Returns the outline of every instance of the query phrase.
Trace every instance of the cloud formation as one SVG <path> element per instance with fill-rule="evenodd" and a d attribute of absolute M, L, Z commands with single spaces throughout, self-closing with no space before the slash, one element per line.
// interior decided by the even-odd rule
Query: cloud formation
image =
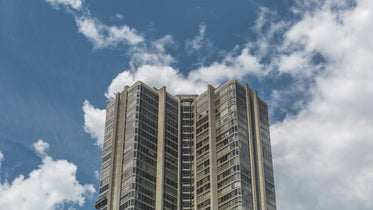
<path fill-rule="evenodd" d="M 373 197 L 373 167 L 371 163 L 373 159 L 372 151 L 373 145 L 371 138 L 373 134 L 373 116 L 371 109 L 373 90 L 373 60 L 373 42 L 369 36 L 373 31 L 373 5 L 371 1 L 359 0 L 353 7 L 345 2 L 327 1 L 314 10 L 305 12 L 301 20 L 292 26 L 286 33 L 284 46 L 298 45 L 298 49 L 285 56 L 294 58 L 294 65 L 305 61 L 296 55 L 312 56 L 314 52 L 320 53 L 327 61 L 322 72 L 316 75 L 311 89 L 305 91 L 312 95 L 310 101 L 297 115 L 288 115 L 284 121 L 275 123 L 271 128 L 274 162 L 276 178 L 278 205 L 282 209 L 373 209 L 373 203 L 370 198 Z M 296 70 L 298 74 L 310 74 L 292 66 L 288 70 Z M 314 65 L 307 60 L 307 65 Z"/>
<path fill-rule="evenodd" d="M 58 8 L 59 8 L 60 5 L 67 6 L 72 8 L 76 10 L 78 10 L 82 8 L 83 1 L 81 0 L 46 0 L 46 2 L 50 3 L 53 7 Z"/>
<path fill-rule="evenodd" d="M 99 20 L 91 16 L 91 14 L 88 8 L 84 6 L 84 2 L 81 0 L 45 0 L 49 3 L 55 8 L 59 8 L 59 6 L 63 6 L 67 9 L 71 8 L 75 9 L 69 12 L 75 17 L 75 21 L 78 27 L 78 31 L 84 35 L 93 45 L 95 49 L 105 48 L 110 47 L 115 47 L 119 44 L 135 45 L 144 41 L 143 37 L 137 33 L 134 29 L 126 25 L 116 26 L 109 26 L 104 24 Z M 115 16 L 118 18 L 123 17 L 118 14 Z"/>
<path fill-rule="evenodd" d="M 156 40 L 150 41 L 141 45 L 133 46 L 129 48 L 127 53 L 130 58 L 130 62 L 129 64 L 131 69 L 134 70 L 139 67 L 144 65 L 161 66 L 169 66 L 175 62 L 174 57 L 167 52 L 166 48 L 171 47 L 177 47 L 171 35 L 166 35 L 161 38 Z"/>
<path fill-rule="evenodd" d="M 102 147 L 104 140 L 104 134 L 105 122 L 106 110 L 102 110 L 97 108 L 95 108 L 90 104 L 88 100 L 85 100 L 82 107 L 84 114 L 84 130 L 91 135 L 92 138 L 96 139 L 95 145 Z"/>
<path fill-rule="evenodd" d="M 190 40 L 186 40 L 186 45 L 185 47 L 188 53 L 188 54 L 192 54 L 194 52 L 199 50 L 205 44 L 205 40 L 206 26 L 204 23 L 201 23 L 199 26 L 199 33 L 194 39 Z"/>
<path fill-rule="evenodd" d="M 119 26 L 121 27 L 115 26 L 108 26 L 104 24 L 98 20 L 89 16 L 76 17 L 75 20 L 79 30 L 83 35 L 87 37 L 88 40 L 92 42 L 95 48 L 100 48 L 113 47 L 120 43 L 123 43 L 131 45 L 135 45 L 143 41 L 143 37 L 137 34 L 135 30 L 125 25 Z"/>
<path fill-rule="evenodd" d="M 115 93 L 122 91 L 125 85 L 131 85 L 136 81 L 140 80 L 150 85 L 158 88 L 164 86 L 166 86 L 171 93 L 176 94 L 186 94 L 184 93 L 197 94 L 205 90 L 208 84 L 217 86 L 230 79 L 242 79 L 249 75 L 254 75 L 259 78 L 265 76 L 268 72 L 264 66 L 259 61 L 250 51 L 249 47 L 240 50 L 235 49 L 231 52 L 221 61 L 217 61 L 208 66 L 203 66 L 191 71 L 185 77 L 178 69 L 166 64 L 168 63 L 157 62 L 152 65 L 144 64 L 135 69 L 125 71 L 117 75 L 110 84 L 105 94 L 105 95 L 110 101 L 115 97 Z"/>
<path fill-rule="evenodd" d="M 0 150 L 0 171 L 1 169 L 1 164 L 4 158 L 4 156 Z M 0 179 L 0 181 L 1 181 L 1 180 Z"/>
<path fill-rule="evenodd" d="M 33 144 L 33 147 L 38 154 L 43 157 L 43 156 L 47 155 L 46 154 L 45 150 L 49 148 L 49 144 L 48 143 L 43 141 L 44 140 L 39 139 L 36 143 Z"/>
<path fill-rule="evenodd" d="M 37 169 L 30 172 L 28 176 L 20 175 L 10 183 L 7 181 L 0 183 L 0 205 L 2 209 L 15 210 L 44 210 L 61 209 L 65 207 L 72 207 L 77 204 L 81 207 L 85 202 L 85 198 L 96 191 L 92 185 L 81 185 L 76 179 L 77 166 L 76 165 L 65 160 L 54 160 L 45 153 L 47 143 L 39 139 L 33 146 L 34 146 L 35 151 L 44 153 L 41 166 L 40 164 Z"/>
<path fill-rule="evenodd" d="M 115 18 L 119 19 L 117 20 L 122 20 L 123 19 L 123 15 L 119 13 L 116 13 L 115 16 Z"/>

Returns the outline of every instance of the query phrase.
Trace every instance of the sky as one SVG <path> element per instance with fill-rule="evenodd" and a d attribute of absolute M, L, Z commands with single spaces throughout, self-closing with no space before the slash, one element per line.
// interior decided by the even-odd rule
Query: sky
<path fill-rule="evenodd" d="M 0 209 L 14 210 L 93 209 L 97 197 L 106 104 L 125 86 L 141 80 L 153 87 L 165 86 L 171 94 L 200 93 L 210 84 L 216 87 L 233 78 L 247 84 L 268 102 L 277 204 L 278 210 L 364 210 L 373 209 L 373 80 L 373 0 L 240 0 L 228 1 L 216 0 L 164 1 L 38 0 L 29 1 L 13 0 L 0 0 Z"/>

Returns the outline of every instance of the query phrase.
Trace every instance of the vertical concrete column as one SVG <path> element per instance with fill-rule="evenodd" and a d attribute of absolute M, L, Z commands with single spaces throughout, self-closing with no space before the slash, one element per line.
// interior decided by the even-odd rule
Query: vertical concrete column
<path fill-rule="evenodd" d="M 252 92 L 251 90 L 247 84 L 245 84 L 246 95 L 247 113 L 248 130 L 248 134 L 249 140 L 248 138 L 249 148 L 250 158 L 250 162 L 251 168 L 250 166 L 251 174 L 252 186 L 253 206 L 253 210 L 257 210 L 257 193 L 255 169 L 254 147 L 254 146 L 252 117 L 253 113 L 252 114 L 251 99 Z"/>
<path fill-rule="evenodd" d="M 118 104 L 118 115 L 116 129 L 116 139 L 114 148 L 115 158 L 113 161 L 114 165 L 113 166 L 113 172 L 114 170 L 112 188 L 113 209 L 119 209 L 120 205 L 120 198 L 121 182 L 121 178 L 123 163 L 122 159 L 123 159 L 124 142 L 125 136 L 126 111 L 127 101 L 127 93 L 128 87 L 125 87 L 124 91 L 120 93 L 120 99 Z"/>
<path fill-rule="evenodd" d="M 113 188 L 115 176 L 115 171 L 114 167 L 115 167 L 114 161 L 115 157 L 115 144 L 117 140 L 116 139 L 117 126 L 119 107 L 120 95 L 121 94 L 117 93 L 115 99 L 114 98 L 115 102 L 114 120 L 113 129 L 112 145 L 111 162 L 110 169 L 109 188 L 107 195 L 108 201 L 108 210 L 112 210 L 113 208 L 113 196 L 112 198 L 113 192 Z"/>
<path fill-rule="evenodd" d="M 114 185 L 115 183 L 115 169 L 116 163 L 115 165 L 116 151 L 117 136 L 118 120 L 118 114 L 120 111 L 119 105 L 120 103 L 120 93 L 116 93 L 115 102 L 114 121 L 113 128 L 112 147 L 111 159 L 110 172 L 109 185 L 109 189 L 107 194 L 108 202 L 108 210 L 112 210 L 113 208 Z"/>
<path fill-rule="evenodd" d="M 181 189 L 182 191 L 181 175 L 182 169 L 181 171 L 182 153 L 182 112 L 181 97 L 177 97 L 178 101 L 178 145 L 178 174 L 178 181 L 177 200 L 177 209 L 180 210 L 182 209 L 181 203 Z"/>
<path fill-rule="evenodd" d="M 194 198 L 194 209 L 197 209 L 197 167 L 196 160 L 197 162 L 196 145 L 197 145 L 196 140 L 196 131 L 197 113 L 197 100 L 196 100 L 192 103 L 194 104 L 193 115 L 193 152 L 193 157 L 194 157 L 193 161 L 193 165 L 194 181 L 193 179 L 194 185 L 194 190 L 193 194 Z"/>
<path fill-rule="evenodd" d="M 158 116 L 158 130 L 157 151 L 157 156 L 156 189 L 156 209 L 159 210 L 163 209 L 164 203 L 164 169 L 165 146 L 165 128 L 166 106 L 166 87 L 162 87 L 159 91 L 159 95 Z"/>
<path fill-rule="evenodd" d="M 209 151 L 210 167 L 210 186 L 211 202 L 210 207 L 211 205 L 211 209 L 218 209 L 218 203 L 217 182 L 217 161 L 216 157 L 217 153 L 216 148 L 216 131 L 215 110 L 215 88 L 210 85 L 208 85 L 208 107 L 209 135 L 209 143 L 210 147 Z"/>
<path fill-rule="evenodd" d="M 266 210 L 266 204 L 265 183 L 264 169 L 263 158 L 263 154 L 261 138 L 260 131 L 260 117 L 259 108 L 258 95 L 257 91 L 253 91 L 253 105 L 255 129 L 255 139 L 256 159 L 256 163 L 258 175 L 257 179 L 258 179 L 259 186 L 257 186 L 257 190 L 259 190 L 259 202 L 260 210 Z"/>

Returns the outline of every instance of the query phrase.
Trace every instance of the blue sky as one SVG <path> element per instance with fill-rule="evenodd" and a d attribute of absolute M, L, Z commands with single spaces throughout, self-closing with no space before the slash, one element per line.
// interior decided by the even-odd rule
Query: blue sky
<path fill-rule="evenodd" d="M 373 113 L 371 109 L 373 101 L 373 3 L 368 0 L 319 0 L 203 1 L 146 1 L 49 0 L 21 1 L 0 0 L 0 205 L 6 209 L 94 209 L 93 205 L 98 195 L 98 179 L 96 175 L 100 168 L 101 149 L 105 107 L 117 91 L 139 79 L 155 87 L 166 86 L 170 93 L 200 93 L 210 84 L 217 86 L 232 78 L 248 84 L 269 103 L 277 205 L 280 210 L 347 209 L 373 209 L 373 152 Z"/>

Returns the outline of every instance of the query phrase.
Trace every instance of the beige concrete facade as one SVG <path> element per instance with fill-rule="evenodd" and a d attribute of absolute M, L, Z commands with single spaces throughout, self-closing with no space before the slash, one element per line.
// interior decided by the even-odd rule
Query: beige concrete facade
<path fill-rule="evenodd" d="M 252 92 L 248 85 L 246 84 L 245 83 L 246 97 L 247 110 L 248 130 L 250 131 L 253 127 L 252 117 L 253 113 L 251 111 L 251 106 L 252 102 L 251 95 L 252 97 Z M 252 182 L 253 208 L 253 210 L 257 210 L 258 209 L 257 204 L 258 206 L 257 195 L 257 188 L 255 180 L 256 180 L 256 175 L 255 173 L 251 173 L 251 179 L 255 181 Z M 250 157 L 254 157 L 254 141 L 253 132 L 249 132 L 248 131 L 249 137 L 248 142 L 249 140 L 249 145 L 250 151 L 249 149 Z M 255 171 L 255 162 L 254 158 L 250 158 L 251 171 Z"/>
<path fill-rule="evenodd" d="M 210 166 L 210 180 L 211 186 L 210 190 L 211 198 L 211 209 L 218 209 L 218 205 L 217 184 L 217 175 L 216 177 L 217 172 L 216 147 L 216 143 L 215 112 L 212 110 L 215 110 L 215 88 L 210 85 L 208 87 L 208 107 L 209 113 L 208 111 L 209 133 L 209 142 L 210 148 L 209 152 Z"/>
<path fill-rule="evenodd" d="M 120 109 L 118 105 L 120 100 L 120 93 L 118 93 L 116 94 L 115 103 L 115 107 L 116 107 L 114 115 L 114 119 L 113 138 L 112 143 L 114 148 L 116 147 L 118 139 L 117 138 L 117 134 L 116 134 L 118 130 L 117 128 L 118 126 L 118 121 Z M 116 176 L 115 175 L 116 169 L 115 171 L 116 164 L 114 160 L 116 159 L 116 151 L 118 151 L 114 149 L 111 156 L 111 168 L 110 183 L 113 187 L 115 184 L 116 179 L 115 181 Z M 108 205 L 108 210 L 114 209 L 114 188 L 111 188 L 108 193 L 108 203 L 111 205 Z"/>
<path fill-rule="evenodd" d="M 196 188 L 197 184 L 197 180 L 196 175 L 193 181 L 194 191 L 194 193 L 193 193 L 195 197 L 194 200 L 194 207 L 197 207 L 197 186 Z M 195 162 L 193 165 L 193 170 L 196 174 L 197 170 L 197 165 Z M 197 155 L 196 152 L 196 149 L 194 149 L 193 151 L 194 163 Z M 193 111 L 193 115 L 196 116 L 197 116 L 197 113 L 195 108 Z M 193 129 L 193 135 L 195 138 L 196 134 L 196 129 Z M 196 139 L 195 141 L 194 139 L 193 144 L 194 142 L 193 147 L 196 148 Z M 196 120 L 194 120 L 193 127 L 196 128 Z"/>
<path fill-rule="evenodd" d="M 116 132 L 115 139 L 116 139 L 114 148 L 113 153 L 114 153 L 113 170 L 116 170 L 115 171 L 112 176 L 113 181 L 112 184 L 113 188 L 112 186 L 111 196 L 113 201 L 112 203 L 113 207 L 112 209 L 119 209 L 121 178 L 122 165 L 123 153 L 123 147 L 125 143 L 124 140 L 125 136 L 124 131 L 125 126 L 126 106 L 127 88 L 124 88 L 126 89 L 117 96 L 121 98 L 120 102 L 116 105 L 118 106 Z"/>
<path fill-rule="evenodd" d="M 260 137 L 260 124 L 256 122 L 260 122 L 259 112 L 259 108 L 257 91 L 253 91 L 253 107 L 254 113 L 253 111 L 255 123 L 255 134 L 256 132 L 255 139 L 255 147 L 257 155 L 256 157 L 257 159 L 256 164 L 257 168 L 256 170 L 258 175 L 257 179 L 259 184 L 258 188 L 259 192 L 259 203 L 260 209 L 268 209 L 266 208 L 266 204 L 265 187 L 264 189 L 265 182 L 264 169 L 263 162 L 262 145 Z"/>
<path fill-rule="evenodd" d="M 166 89 L 167 88 L 163 87 L 159 90 L 159 96 L 158 117 L 158 132 L 157 153 L 157 160 L 156 193 L 156 209 L 164 209 L 164 204 L 163 206 L 164 201 L 163 197 L 164 193 L 164 159 L 165 153 L 164 149 L 165 139 L 165 127 L 164 120 L 165 122 L 166 102 Z"/>
<path fill-rule="evenodd" d="M 182 164 L 181 157 L 182 159 L 182 144 L 179 144 L 178 147 L 178 181 L 177 186 L 178 184 L 177 198 L 180 198 L 182 194 L 180 189 L 182 188 L 182 174 L 181 170 Z M 182 127 L 179 122 L 178 130 L 178 138 L 179 140 L 182 139 L 182 134 L 181 136 L 182 131 Z M 178 199 L 177 202 L 177 209 L 181 209 L 182 204 L 182 200 L 180 199 Z M 179 109 L 178 113 L 178 117 L 179 121 L 180 123 L 181 122 L 182 114 L 181 110 Z M 179 96 L 178 99 L 178 106 L 181 107 L 181 101 Z"/>

